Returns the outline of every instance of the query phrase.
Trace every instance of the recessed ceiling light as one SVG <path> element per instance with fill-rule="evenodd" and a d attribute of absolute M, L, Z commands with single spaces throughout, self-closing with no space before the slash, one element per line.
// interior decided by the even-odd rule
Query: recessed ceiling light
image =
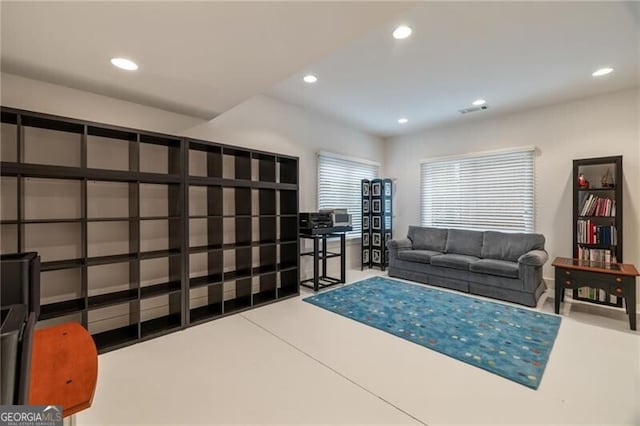
<path fill-rule="evenodd" d="M 396 121 L 400 124 L 406 124 L 408 121 L 408 119 L 404 117 L 400 118 Z"/>
<path fill-rule="evenodd" d="M 592 76 L 597 77 L 603 76 L 611 73 L 614 69 L 610 67 L 605 67 L 597 70 L 592 73 Z"/>
<path fill-rule="evenodd" d="M 128 59 L 124 58 L 112 58 L 111 61 L 112 64 L 117 67 L 126 70 L 133 71 L 138 69 L 138 65 L 134 62 Z"/>
<path fill-rule="evenodd" d="M 303 77 L 303 81 L 307 83 L 313 83 L 317 82 L 318 78 L 314 75 L 312 74 L 310 74 Z"/>
<path fill-rule="evenodd" d="M 403 25 L 401 25 L 396 28 L 393 32 L 393 37 L 396 39 L 405 39 L 409 37 L 412 33 L 412 29 L 410 27 Z"/>
<path fill-rule="evenodd" d="M 477 99 L 471 103 L 475 106 L 480 106 L 485 104 L 486 102 L 486 100 L 482 99 Z"/>

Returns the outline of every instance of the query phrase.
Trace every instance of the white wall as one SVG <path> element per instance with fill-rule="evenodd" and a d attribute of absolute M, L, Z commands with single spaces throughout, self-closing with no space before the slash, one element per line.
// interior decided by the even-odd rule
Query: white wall
<path fill-rule="evenodd" d="M 2 106 L 28 110 L 115 125 L 165 133 L 174 134 L 202 123 L 204 120 L 113 98 L 27 78 L 3 72 L 0 76 L 0 97 Z"/>
<path fill-rule="evenodd" d="M 396 214 L 396 239 L 405 235 L 409 224 L 419 224 L 420 182 L 420 160 L 433 157 L 496 150 L 512 147 L 533 145 L 538 149 L 535 161 L 536 183 L 535 231 L 544 234 L 547 240 L 546 246 L 551 258 L 558 256 L 572 256 L 572 159 L 623 154 L 624 188 L 624 260 L 640 266 L 640 153 L 639 110 L 640 90 L 633 89 L 530 110 L 506 116 L 434 128 L 414 134 L 388 140 L 385 144 L 385 175 L 396 178 L 395 210 Z M 550 262 L 545 269 L 545 277 L 554 277 Z"/>

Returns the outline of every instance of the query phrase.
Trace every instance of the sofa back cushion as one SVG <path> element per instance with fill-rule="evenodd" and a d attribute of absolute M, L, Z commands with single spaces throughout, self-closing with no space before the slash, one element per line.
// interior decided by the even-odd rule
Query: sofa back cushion
<path fill-rule="evenodd" d="M 449 253 L 481 257 L 483 241 L 483 232 L 478 231 L 455 229 L 449 229 L 448 232 L 446 247 L 446 252 Z"/>
<path fill-rule="evenodd" d="M 484 258 L 510 261 L 515 262 L 522 255 L 532 250 L 544 250 L 545 238 L 542 234 L 526 233 L 507 233 L 492 231 L 485 231 L 481 257 Z"/>
<path fill-rule="evenodd" d="M 408 237 L 412 242 L 413 249 L 420 250 L 428 250 L 444 252 L 447 239 L 447 229 L 413 226 L 409 226 Z"/>

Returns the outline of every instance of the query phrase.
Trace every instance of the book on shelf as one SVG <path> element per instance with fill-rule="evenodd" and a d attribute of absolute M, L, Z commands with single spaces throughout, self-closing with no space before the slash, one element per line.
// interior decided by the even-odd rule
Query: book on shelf
<path fill-rule="evenodd" d="M 578 246 L 578 259 L 587 261 L 591 262 L 595 262 L 608 264 L 613 263 L 617 263 L 615 255 L 610 249 L 597 249 Z"/>
<path fill-rule="evenodd" d="M 613 294 L 608 294 L 605 290 L 587 287 L 582 287 L 577 290 L 577 296 L 583 299 L 587 299 L 600 302 L 614 304 L 618 304 L 618 297 Z"/>
<path fill-rule="evenodd" d="M 590 220 L 581 220 L 583 219 L 577 221 L 577 244 L 599 244 L 611 246 L 617 245 L 617 234 L 615 225 L 598 225 Z"/>
<path fill-rule="evenodd" d="M 602 198 L 597 196 L 593 194 L 589 194 L 585 200 L 580 211 L 580 216 L 592 216 L 611 217 L 615 217 L 616 213 L 616 201 L 609 198 Z"/>

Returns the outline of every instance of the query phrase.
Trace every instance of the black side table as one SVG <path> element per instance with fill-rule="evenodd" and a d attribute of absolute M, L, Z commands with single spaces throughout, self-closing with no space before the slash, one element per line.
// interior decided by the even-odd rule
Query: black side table
<path fill-rule="evenodd" d="M 312 289 L 316 292 L 322 288 L 326 288 L 341 283 L 345 283 L 346 267 L 346 232 L 332 232 L 324 234 L 309 234 L 301 233 L 300 238 L 313 240 L 313 251 L 300 253 L 300 256 L 313 256 L 313 278 L 300 281 L 300 285 Z M 335 257 L 340 257 L 340 278 L 331 277 L 327 275 L 327 259 Z M 331 238 L 340 238 L 340 252 L 331 252 L 327 250 L 327 240 Z M 320 266 L 320 259 L 322 262 Z"/>

